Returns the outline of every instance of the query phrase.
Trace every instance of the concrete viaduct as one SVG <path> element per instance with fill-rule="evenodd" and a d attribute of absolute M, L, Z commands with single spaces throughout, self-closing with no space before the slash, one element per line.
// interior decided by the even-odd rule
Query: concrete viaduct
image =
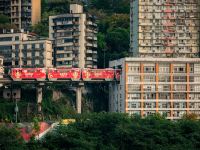
<path fill-rule="evenodd" d="M 86 81 L 80 80 L 79 81 L 63 80 L 50 81 L 48 80 L 41 81 L 33 80 L 25 80 L 15 81 L 13 80 L 9 77 L 6 78 L 4 78 L 0 79 L 0 84 L 6 85 L 21 84 L 35 84 L 36 86 L 36 97 L 38 108 L 38 110 L 39 114 L 42 110 L 41 103 L 42 103 L 43 91 L 43 87 L 45 84 L 49 84 L 72 83 L 75 85 L 76 91 L 76 107 L 77 113 L 81 113 L 82 99 L 82 90 L 84 86 L 84 83 L 98 83 L 115 82 L 120 82 L 115 80 L 110 81 L 100 80 L 90 80 Z M 12 87 L 11 90 L 12 92 Z"/>

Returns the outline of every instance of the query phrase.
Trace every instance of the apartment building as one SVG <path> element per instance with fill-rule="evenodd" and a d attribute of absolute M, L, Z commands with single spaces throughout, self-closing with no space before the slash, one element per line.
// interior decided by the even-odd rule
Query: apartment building
<path fill-rule="evenodd" d="M 71 13 L 54 16 L 50 16 L 49 21 L 49 37 L 54 43 L 54 60 L 55 64 L 53 64 L 57 67 L 68 67 L 91 68 L 97 68 L 97 24 L 94 22 L 96 21 L 95 17 L 89 14 L 83 12 L 83 6 L 76 4 L 71 4 L 70 7 L 70 12 Z"/>
<path fill-rule="evenodd" d="M 41 21 L 41 0 L 0 0 L 0 13 L 6 15 L 10 17 L 11 23 L 16 25 L 19 29 L 23 29 L 27 30 L 31 25 L 34 25 Z"/>
<path fill-rule="evenodd" d="M 53 67 L 52 63 L 53 59 L 52 55 L 53 51 L 52 44 L 51 40 L 38 38 L 36 36 L 32 34 L 28 34 L 23 32 L 19 33 L 12 33 L 12 30 L 10 33 L 2 34 L 0 34 L 0 55 L 4 56 L 4 66 L 11 67 Z"/>
<path fill-rule="evenodd" d="M 133 54 L 133 56 L 137 56 L 146 57 L 146 56 L 153 57 L 199 57 L 199 49 L 200 45 L 199 42 L 199 38 L 200 10 L 200 0 L 131 0 L 130 7 L 130 50 Z"/>
<path fill-rule="evenodd" d="M 117 68 L 122 68 L 122 73 L 120 83 L 111 83 L 109 89 L 109 101 L 110 111 L 115 112 L 119 112 L 131 114 L 137 114 L 143 117 L 153 114 L 158 113 L 167 117 L 167 119 L 179 119 L 185 114 L 194 113 L 200 116 L 200 58 L 137 58 L 124 58 L 119 60 L 111 61 L 110 63 L 110 67 Z"/>
<path fill-rule="evenodd" d="M 5 15 L 10 16 L 11 11 L 10 10 L 10 0 L 0 0 L 0 14 L 4 14 Z"/>

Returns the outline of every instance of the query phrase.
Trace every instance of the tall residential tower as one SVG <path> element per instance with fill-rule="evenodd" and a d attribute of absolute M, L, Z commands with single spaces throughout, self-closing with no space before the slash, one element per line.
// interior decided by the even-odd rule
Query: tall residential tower
<path fill-rule="evenodd" d="M 41 0 L 0 0 L 0 14 L 3 14 L 9 17 L 12 24 L 15 24 L 19 29 L 23 29 L 27 30 L 31 25 L 34 25 L 41 21 Z"/>
<path fill-rule="evenodd" d="M 54 41 L 54 62 L 56 67 L 69 67 L 90 68 L 97 68 L 97 25 L 95 22 L 95 17 L 91 15 L 87 14 L 83 12 L 83 8 L 81 5 L 75 4 L 71 4 L 70 7 L 70 13 L 61 15 L 54 16 L 50 16 L 49 21 L 49 36 L 50 40 Z"/>
<path fill-rule="evenodd" d="M 130 7 L 131 5 L 130 16 L 131 23 L 130 26 L 131 32 L 130 39 L 130 50 L 133 54 L 133 56 L 150 57 L 199 57 L 199 35 L 200 27 L 199 29 L 200 13 L 200 0 L 131 0 Z"/>

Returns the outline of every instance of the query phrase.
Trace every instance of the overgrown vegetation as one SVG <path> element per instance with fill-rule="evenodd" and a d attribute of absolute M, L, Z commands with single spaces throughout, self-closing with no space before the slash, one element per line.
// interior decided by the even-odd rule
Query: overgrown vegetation
<path fill-rule="evenodd" d="M 0 14 L 0 30 L 7 29 L 16 29 L 18 28 L 14 25 L 10 23 L 9 17 L 4 15 Z"/>
<path fill-rule="evenodd" d="M 35 89 L 30 87 L 25 89 L 24 88 L 23 86 L 22 91 L 22 99 L 16 103 L 19 109 L 18 116 L 18 122 L 23 122 L 32 121 L 34 117 L 38 116 L 39 117 L 43 120 L 58 120 L 62 118 L 62 117 L 66 117 L 75 114 L 75 106 L 74 108 L 75 102 L 75 95 L 73 91 L 70 91 L 65 88 L 61 90 L 64 93 L 62 97 L 57 100 L 53 100 L 53 89 L 48 89 L 44 88 L 43 91 L 42 109 L 42 113 L 38 114 L 37 110 L 36 93 Z M 14 100 L 8 99 L 9 100 L 2 99 L 0 102 L 0 118 L 1 122 L 15 122 L 16 120 L 15 114 L 16 100 L 12 99 Z"/>
<path fill-rule="evenodd" d="M 10 146 L 14 145 L 18 147 L 19 142 L 21 147 L 31 149 L 58 150 L 56 149 L 65 150 L 75 150 L 79 149 L 84 150 L 147 150 L 155 150 L 159 149 L 166 150 L 195 150 L 199 149 L 200 145 L 200 121 L 194 120 L 189 118 L 180 120 L 176 122 L 169 121 L 162 117 L 158 115 L 148 117 L 144 119 L 137 116 L 133 116 L 131 117 L 125 114 L 109 113 L 101 113 L 97 114 L 91 114 L 76 116 L 76 122 L 72 124 L 68 125 L 61 125 L 54 130 L 50 133 L 41 141 L 32 141 L 26 144 L 18 141 L 19 137 L 20 136 L 16 136 L 16 131 L 10 130 L 12 131 L 4 130 L 0 129 L 1 140 L 0 141 L 0 150 L 1 148 L 2 142 L 7 142 L 6 149 L 11 149 Z M 18 139 L 13 141 L 10 137 Z M 4 140 L 5 137 L 7 141 Z M 8 143 L 12 141 L 12 143 Z"/>

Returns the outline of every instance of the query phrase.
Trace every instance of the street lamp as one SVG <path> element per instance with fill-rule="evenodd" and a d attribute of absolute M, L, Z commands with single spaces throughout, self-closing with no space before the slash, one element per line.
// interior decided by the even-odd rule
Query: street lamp
<path fill-rule="evenodd" d="M 103 66 L 105 69 L 105 53 L 106 49 L 103 49 L 103 59 L 104 63 Z"/>

